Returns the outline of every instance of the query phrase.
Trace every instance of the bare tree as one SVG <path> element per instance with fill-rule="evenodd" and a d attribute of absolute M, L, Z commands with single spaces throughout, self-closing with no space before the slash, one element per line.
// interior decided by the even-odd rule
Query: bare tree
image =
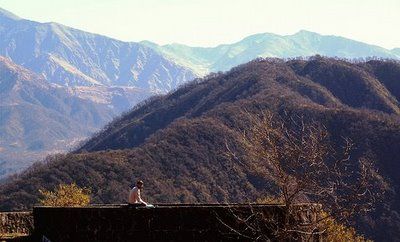
<path fill-rule="evenodd" d="M 323 221 L 333 216 L 338 221 L 347 222 L 350 218 L 373 209 L 374 205 L 382 190 L 380 186 L 382 179 L 372 165 L 371 161 L 365 157 L 358 159 L 353 159 L 351 155 L 354 146 L 350 139 L 344 137 L 341 149 L 334 149 L 327 130 L 323 125 L 312 121 L 305 122 L 303 118 L 295 116 L 285 115 L 278 117 L 267 111 L 263 111 L 257 114 L 245 113 L 249 120 L 249 127 L 240 134 L 240 142 L 245 152 L 241 156 L 227 146 L 230 156 L 247 164 L 254 170 L 264 176 L 270 177 L 276 184 L 278 192 L 272 198 L 283 205 L 283 215 L 282 226 L 278 226 L 268 218 L 267 224 L 275 224 L 274 227 L 279 229 L 274 236 L 283 240 L 294 239 L 311 240 L 316 233 L 324 232 Z M 316 203 L 322 206 L 313 205 L 317 218 L 309 219 L 306 227 L 299 219 L 299 213 L 300 203 Z M 250 227 L 255 228 L 253 223 Z"/>

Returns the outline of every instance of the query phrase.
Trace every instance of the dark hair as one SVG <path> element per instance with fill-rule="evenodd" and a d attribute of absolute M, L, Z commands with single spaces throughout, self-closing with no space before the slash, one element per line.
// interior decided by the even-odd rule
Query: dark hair
<path fill-rule="evenodd" d="M 138 185 L 143 185 L 143 181 L 141 180 L 139 180 L 135 183 Z"/>

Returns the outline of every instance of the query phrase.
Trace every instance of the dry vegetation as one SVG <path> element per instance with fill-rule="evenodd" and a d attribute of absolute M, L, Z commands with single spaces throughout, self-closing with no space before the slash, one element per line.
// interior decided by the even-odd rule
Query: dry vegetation
<path fill-rule="evenodd" d="M 42 197 L 39 200 L 40 205 L 45 206 L 71 207 L 80 206 L 87 206 L 90 202 L 90 197 L 91 193 L 90 189 L 86 188 L 82 188 L 78 187 L 74 182 L 70 184 L 59 184 L 57 188 L 53 191 L 44 190 L 40 189 L 39 191 Z"/>
<path fill-rule="evenodd" d="M 340 237 L 344 241 L 365 241 L 364 237 L 357 235 L 354 229 L 343 225 L 355 217 L 373 210 L 377 201 L 382 197 L 385 188 L 381 182 L 382 178 L 371 165 L 372 161 L 364 157 L 354 161 L 350 155 L 353 145 L 349 140 L 343 139 L 343 150 L 336 151 L 332 148 L 329 139 L 329 135 L 325 127 L 315 122 L 305 122 L 303 118 L 290 116 L 276 117 L 273 113 L 261 110 L 256 115 L 244 111 L 243 115 L 248 117 L 250 128 L 243 131 L 241 141 L 245 152 L 243 156 L 230 149 L 227 144 L 228 155 L 239 162 L 247 163 L 262 176 L 272 177 L 277 187 L 277 193 L 268 196 L 258 202 L 276 203 L 283 205 L 284 220 L 273 221 L 274 217 L 251 215 L 263 218 L 260 222 L 264 224 L 273 224 L 276 229 L 273 235 L 283 241 L 291 240 L 302 235 L 307 241 L 311 241 L 312 237 L 319 234 L 323 234 L 328 237 L 330 241 L 337 241 Z M 298 213 L 298 206 L 302 203 L 320 204 L 313 207 L 313 211 L 320 216 L 308 222 L 308 226 L 304 226 L 302 221 L 294 219 Z M 261 230 L 254 232 L 254 240 L 268 240 L 271 238 L 263 238 L 267 233 Z M 261 228 L 264 226 L 255 226 L 253 221 L 248 218 L 241 218 L 243 222 L 250 221 L 246 230 Z"/>

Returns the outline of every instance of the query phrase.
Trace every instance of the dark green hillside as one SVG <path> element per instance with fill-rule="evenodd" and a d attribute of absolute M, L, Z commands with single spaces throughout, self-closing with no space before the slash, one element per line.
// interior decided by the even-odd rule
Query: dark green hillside
<path fill-rule="evenodd" d="M 21 209 L 32 206 L 37 199 L 39 188 L 51 188 L 60 183 L 76 181 L 79 185 L 93 188 L 93 202 L 125 202 L 131 180 L 141 177 L 146 182 L 145 197 L 152 202 L 238 202 L 253 201 L 257 198 L 273 192 L 275 188 L 273 178 L 261 176 L 253 171 L 251 163 L 226 157 L 226 144 L 240 154 L 242 150 L 237 141 L 240 133 L 248 128 L 249 122 L 246 112 L 253 114 L 267 109 L 277 115 L 287 113 L 293 117 L 302 116 L 306 121 L 315 120 L 326 126 L 330 134 L 330 140 L 334 147 L 341 147 L 343 137 L 350 137 L 357 145 L 351 157 L 369 156 L 374 161 L 374 165 L 388 183 L 387 198 L 374 214 L 361 219 L 357 225 L 362 231 L 378 240 L 389 234 L 394 236 L 400 232 L 398 212 L 400 212 L 399 178 L 400 162 L 400 119 L 396 111 L 399 107 L 394 87 L 388 87 L 388 82 L 396 82 L 396 73 L 379 74 L 380 67 L 367 63 L 352 63 L 339 60 L 317 57 L 307 61 L 257 60 L 233 69 L 229 73 L 212 75 L 203 80 L 197 80 L 165 96 L 156 97 L 135 108 L 130 112 L 111 123 L 101 132 L 72 154 L 49 158 L 46 164 L 40 165 L 0 186 L 0 210 Z M 390 62 L 396 68 L 388 68 L 388 72 L 397 69 L 399 64 Z M 377 61 L 385 66 L 389 62 Z"/>
<path fill-rule="evenodd" d="M 391 93 L 387 88 L 382 80 L 380 75 L 372 75 L 362 68 L 360 68 L 351 63 L 344 61 L 325 59 L 317 57 L 316 59 L 309 61 L 293 61 L 291 64 L 296 73 L 313 81 L 325 87 L 336 97 L 341 100 L 342 103 L 355 108 L 364 108 L 385 111 L 383 112 L 400 114 L 399 104 L 394 93 Z"/>
<path fill-rule="evenodd" d="M 288 105 L 292 103 L 304 105 L 318 104 L 327 107 L 340 107 L 349 106 L 355 108 L 371 109 L 396 114 L 400 113 L 396 90 L 391 86 L 386 87 L 388 81 L 381 75 L 366 72 L 371 70 L 368 66 L 362 68 L 354 64 L 338 60 L 317 57 L 309 61 L 291 61 L 287 63 L 279 60 L 270 60 L 262 62 L 255 62 L 235 68 L 225 75 L 217 75 L 204 81 L 195 81 L 168 95 L 154 98 L 147 100 L 145 104 L 136 107 L 133 111 L 109 124 L 105 129 L 82 146 L 78 151 L 95 151 L 109 149 L 131 148 L 142 144 L 145 139 L 158 130 L 164 128 L 174 120 L 183 117 L 196 117 L 213 108 L 225 102 L 232 102 L 238 99 L 247 98 L 257 95 L 275 99 L 270 101 L 272 105 L 278 105 L 278 100 L 282 99 L 283 105 Z M 394 65 L 398 68 L 392 75 L 396 77 L 400 64 L 393 62 L 380 62 Z"/>
<path fill-rule="evenodd" d="M 400 72 L 400 68 L 399 61 L 382 61 L 372 60 L 365 63 L 360 64 L 362 67 L 377 77 L 381 82 L 381 83 L 385 85 L 387 89 L 391 92 L 393 96 L 397 98 L 397 100 L 400 100 L 400 84 L 399 80 Z"/>

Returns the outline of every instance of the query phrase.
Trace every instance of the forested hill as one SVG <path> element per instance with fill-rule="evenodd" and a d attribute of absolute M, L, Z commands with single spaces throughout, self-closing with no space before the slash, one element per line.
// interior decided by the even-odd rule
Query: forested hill
<path fill-rule="evenodd" d="M 94 203 L 125 202 L 128 190 L 133 180 L 140 177 L 146 183 L 144 195 L 150 202 L 238 202 L 253 201 L 274 191 L 274 180 L 270 177 L 263 176 L 251 169 L 251 164 L 241 162 L 226 155 L 228 145 L 240 154 L 241 148 L 238 144 L 239 135 L 248 125 L 248 113 L 256 113 L 266 109 L 277 115 L 287 114 L 317 121 L 326 126 L 330 134 L 330 139 L 334 147 L 340 146 L 342 137 L 350 137 L 357 146 L 352 155 L 355 158 L 366 155 L 373 158 L 373 165 L 378 169 L 389 192 L 384 204 L 373 214 L 360 220 L 357 227 L 374 239 L 382 240 L 386 236 L 394 237 L 400 233 L 400 218 L 399 171 L 400 129 L 399 109 L 400 81 L 400 64 L 394 61 L 382 61 L 378 60 L 356 63 L 316 56 L 308 60 L 259 59 L 237 67 L 226 73 L 210 75 L 206 78 L 196 80 L 167 95 L 155 97 L 136 107 L 130 112 L 111 123 L 74 153 L 48 158 L 47 163 L 33 167 L 28 171 L 0 186 L 0 210 L 23 209 L 31 206 L 37 201 L 39 188 L 51 188 L 60 183 L 76 182 L 80 186 L 92 187 Z"/>
<path fill-rule="evenodd" d="M 224 75 L 212 75 L 204 80 L 200 79 L 194 81 L 168 95 L 153 98 L 138 106 L 130 113 L 117 119 L 108 125 L 105 129 L 82 146 L 79 150 L 94 151 L 112 149 L 130 148 L 142 144 L 145 139 L 158 130 L 164 128 L 176 119 L 184 117 L 189 119 L 198 117 L 222 105 L 227 105 L 238 100 L 268 98 L 268 108 L 281 108 L 293 106 L 297 109 L 307 107 L 354 110 L 379 111 L 389 114 L 399 114 L 400 86 L 400 63 L 393 61 L 375 61 L 363 62 L 355 64 L 339 60 L 316 57 L 309 61 L 299 60 L 285 62 L 277 60 L 254 61 L 236 68 Z"/>

